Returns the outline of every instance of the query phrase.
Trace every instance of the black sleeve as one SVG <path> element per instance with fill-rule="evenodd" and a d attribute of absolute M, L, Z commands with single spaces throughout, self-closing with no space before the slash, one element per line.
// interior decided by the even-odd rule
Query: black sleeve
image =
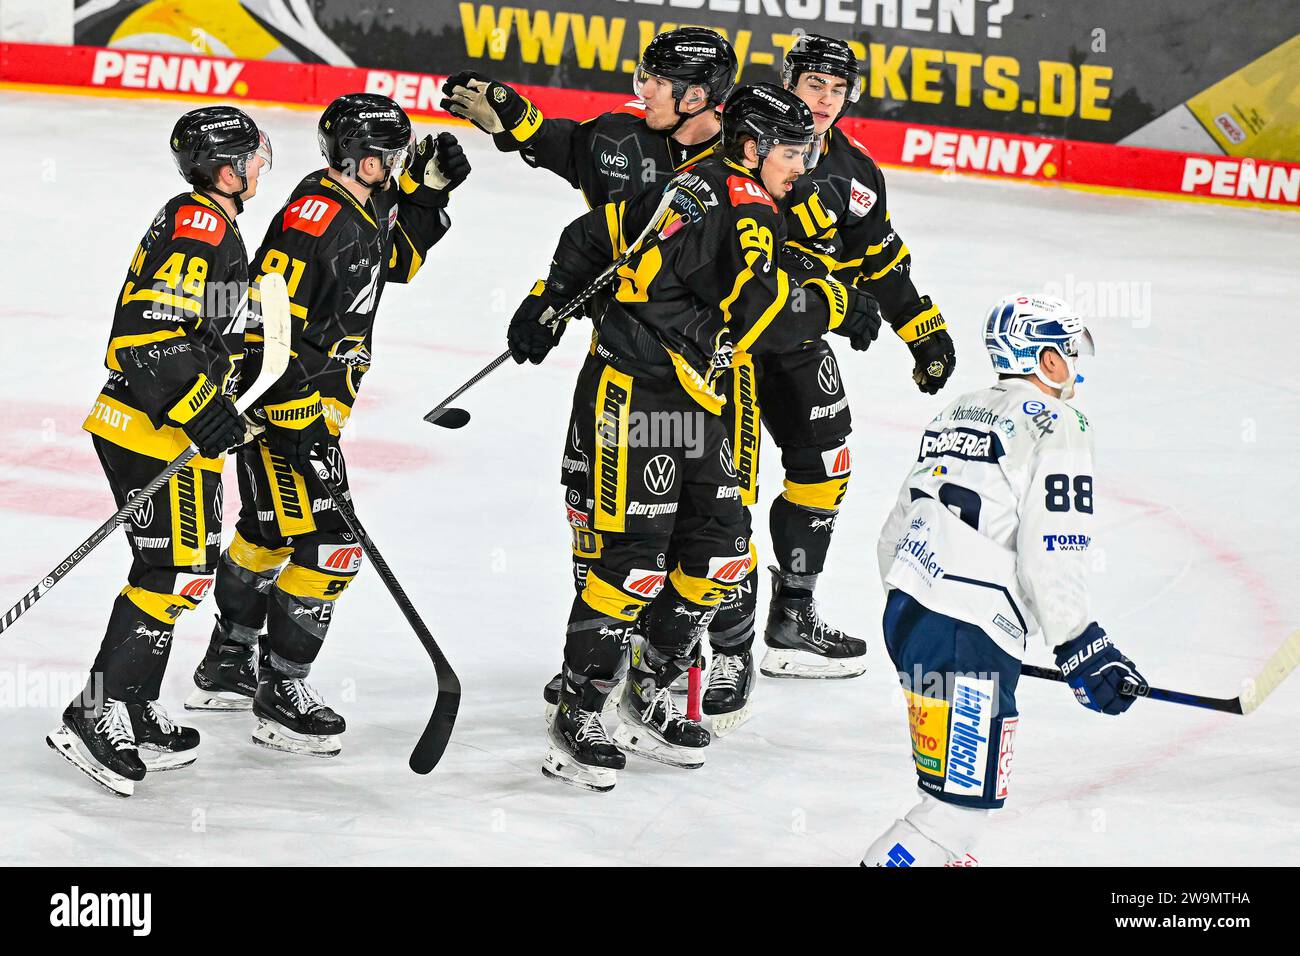
<path fill-rule="evenodd" d="M 445 209 L 448 199 L 447 191 L 435 190 L 415 181 L 409 174 L 403 172 L 399 185 L 401 197 L 398 201 L 398 217 L 393 229 L 387 281 L 399 283 L 409 283 L 421 267 L 429 249 L 440 240 L 450 227 L 450 220 Z"/>
<path fill-rule="evenodd" d="M 541 119 L 537 129 L 522 148 L 516 145 L 512 147 L 519 150 L 525 162 L 532 166 L 549 170 L 563 178 L 574 188 L 581 188 L 577 170 L 579 157 L 588 156 L 589 146 L 587 124 L 567 119 Z M 512 133 L 495 134 L 493 138 L 499 149 L 503 148 L 503 142 L 510 144 Z"/>

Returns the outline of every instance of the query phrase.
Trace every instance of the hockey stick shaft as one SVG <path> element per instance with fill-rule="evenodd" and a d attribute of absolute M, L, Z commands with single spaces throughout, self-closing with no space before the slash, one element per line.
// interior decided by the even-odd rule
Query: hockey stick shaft
<path fill-rule="evenodd" d="M 1243 714 L 1241 698 L 1215 698 L 1145 685 L 1136 685 L 1128 682 L 1120 691 L 1127 696 L 1140 697 L 1235 714 Z M 1026 664 L 1021 664 L 1021 675 L 1065 683 L 1066 680 L 1057 669 Z"/>
<path fill-rule="evenodd" d="M 661 241 L 669 237 L 679 229 L 683 220 L 679 219 L 664 227 L 662 232 L 655 233 L 655 227 L 667 212 L 676 194 L 676 188 L 666 191 L 644 230 L 625 251 L 549 320 L 553 326 L 569 321 L 585 304 L 611 281 L 619 269 L 628 263 L 633 256 L 641 252 L 644 243 L 652 236 Z M 426 422 L 434 423 L 458 397 L 509 359 L 511 354 L 508 348 L 442 401 L 423 417 Z"/>
<path fill-rule="evenodd" d="M 434 664 L 438 686 L 438 694 L 432 714 L 409 759 L 409 766 L 415 773 L 426 774 L 433 770 L 443 755 L 452 734 L 462 693 L 459 679 L 390 567 L 358 519 L 349 497 L 332 478 L 327 466 L 317 458 L 312 459 L 318 477 L 331 496 L 337 510 L 361 546 Z"/>
<path fill-rule="evenodd" d="M 0 633 L 4 632 L 120 526 L 137 514 L 162 487 L 197 455 L 197 449 L 192 444 L 69 554 L 0 618 Z M 289 302 L 283 278 L 275 275 L 263 277 L 261 293 L 263 304 L 263 362 L 258 377 L 235 407 L 242 415 L 282 375 L 290 356 Z"/>

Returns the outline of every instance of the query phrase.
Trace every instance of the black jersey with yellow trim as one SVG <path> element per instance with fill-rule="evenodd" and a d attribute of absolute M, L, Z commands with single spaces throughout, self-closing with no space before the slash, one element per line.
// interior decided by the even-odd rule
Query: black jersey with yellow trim
<path fill-rule="evenodd" d="M 677 190 L 660 231 L 679 218 L 685 222 L 663 242 L 649 244 L 617 272 L 617 282 L 592 308 L 596 329 L 592 349 L 612 365 L 632 374 L 675 374 L 683 386 L 706 409 L 718 413 L 725 401 L 715 388 L 720 372 L 731 365 L 736 353 L 788 351 L 838 325 L 844 318 L 848 294 L 839 282 L 816 277 L 802 287 L 779 264 L 784 231 L 781 208 L 750 170 L 718 156 L 691 166 L 669 182 Z M 648 190 L 629 202 L 610 203 L 589 212 L 565 228 L 553 260 L 547 288 L 560 302 L 573 295 L 627 248 L 627 243 L 645 227 L 661 200 L 661 190 Z"/>
<path fill-rule="evenodd" d="M 522 148 L 506 132 L 493 137 L 499 148 L 519 151 L 529 165 L 550 170 L 581 191 L 589 207 L 629 200 L 648 188 L 661 188 L 678 172 L 712 153 L 718 142 L 718 136 L 696 145 L 685 146 L 673 139 L 667 131 L 655 131 L 646 124 L 644 106 L 638 101 L 634 101 L 586 121 L 542 118 Z"/>
<path fill-rule="evenodd" d="M 370 367 L 375 316 L 387 282 L 409 283 L 420 269 L 429 248 L 443 236 L 451 223 L 442 208 L 416 201 L 391 182 L 361 202 L 326 169 L 305 176 L 273 218 L 252 265 L 256 277 L 272 272 L 283 274 L 290 298 L 293 354 L 287 374 L 267 394 L 267 403 L 281 402 L 319 390 L 331 430 L 337 435 L 351 410 L 362 379 Z"/>
<path fill-rule="evenodd" d="M 197 191 L 176 195 L 162 207 L 137 245 L 116 302 L 105 360 L 110 375 L 83 427 L 110 442 L 152 457 L 171 460 L 188 446 L 188 440 L 168 415 L 168 409 L 195 387 L 200 377 L 232 394 L 236 390 L 247 306 L 249 267 L 246 250 L 235 220 L 213 199 Z"/>
<path fill-rule="evenodd" d="M 796 183 L 786 214 L 789 245 L 818 259 L 830 273 L 846 284 L 858 284 L 879 299 L 885 317 L 894 325 L 915 313 L 921 299 L 911 279 L 911 253 L 892 223 L 883 173 L 860 141 L 834 127 L 825 136 L 818 164 Z"/>

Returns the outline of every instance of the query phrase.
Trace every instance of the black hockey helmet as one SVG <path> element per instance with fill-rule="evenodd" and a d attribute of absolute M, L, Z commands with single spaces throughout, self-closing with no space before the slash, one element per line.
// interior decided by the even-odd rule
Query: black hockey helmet
<path fill-rule="evenodd" d="M 821 141 L 816 135 L 811 109 L 792 91 L 768 83 L 738 86 L 727 99 L 722 109 L 722 140 L 725 155 L 737 160 L 743 154 L 743 143 L 746 138 L 755 140 L 760 162 L 778 145 L 800 145 L 809 147 L 808 166 L 815 164 Z"/>
<path fill-rule="evenodd" d="M 339 96 L 323 112 L 318 125 L 318 141 L 321 151 L 331 168 L 338 169 L 367 186 L 378 187 L 383 182 L 370 183 L 358 178 L 358 166 L 364 158 L 372 156 L 379 158 L 388 175 L 399 175 L 409 157 L 413 142 L 412 124 L 404 110 L 391 98 L 379 94 L 356 93 Z"/>
<path fill-rule="evenodd" d="M 855 54 L 847 42 L 839 39 L 810 34 L 805 34 L 797 39 L 786 53 L 782 68 L 782 81 L 787 88 L 792 89 L 796 86 L 801 75 L 808 72 L 825 74 L 845 79 L 848 83 L 847 99 L 849 103 L 856 103 L 862 91 L 863 81 Z"/>
<path fill-rule="evenodd" d="M 176 167 L 184 179 L 195 187 L 210 190 L 240 202 L 239 197 L 248 188 L 247 175 L 249 162 L 258 154 L 264 161 L 263 172 L 270 170 L 272 158 L 270 139 L 246 113 L 231 106 L 218 105 L 204 107 L 187 112 L 178 119 L 171 134 L 170 147 Z M 219 169 L 228 164 L 241 179 L 241 189 L 233 195 L 216 189 L 215 180 Z"/>
<path fill-rule="evenodd" d="M 707 90 L 708 100 L 705 109 L 721 104 L 734 86 L 738 63 L 732 45 L 717 32 L 703 27 L 682 27 L 656 35 L 647 45 L 634 75 L 634 94 L 638 91 L 647 74 L 671 81 L 674 98 L 679 104 L 690 86 L 702 86 Z"/>

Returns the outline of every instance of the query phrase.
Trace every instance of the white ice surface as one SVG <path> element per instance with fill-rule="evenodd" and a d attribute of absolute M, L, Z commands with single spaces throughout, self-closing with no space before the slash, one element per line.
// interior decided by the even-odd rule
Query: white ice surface
<path fill-rule="evenodd" d="M 1133 282 L 1150 298 L 1146 317 L 1100 316 L 1082 404 L 1097 430 L 1101 572 L 1095 579 L 1095 615 L 1154 684 L 1229 697 L 1300 621 L 1300 371 L 1300 216 L 890 171 L 891 210 L 914 255 L 916 279 L 950 319 L 961 362 L 942 396 L 924 397 L 910 384 L 907 350 L 887 333 L 866 356 L 839 348 L 853 409 L 855 472 L 820 593 L 828 618 L 869 640 L 869 675 L 839 684 L 762 681 L 750 725 L 709 749 L 706 768 L 692 773 L 634 762 L 610 795 L 587 794 L 544 779 L 540 687 L 557 669 L 571 588 L 558 470 L 569 397 L 587 335 L 577 328 L 541 368 L 506 366 L 464 397 L 474 421 L 457 433 L 422 424 L 420 416 L 503 347 L 507 315 L 547 264 L 560 228 L 584 207 L 562 181 L 496 152 L 477 131 L 459 126 L 475 171 L 452 203 L 453 227 L 412 287 L 390 286 L 379 315 L 375 361 L 345 439 L 358 510 L 460 673 L 466 694 L 446 759 L 430 777 L 412 775 L 405 761 L 435 697 L 431 665 L 371 570 L 343 598 L 313 680 L 349 720 L 342 757 L 329 761 L 267 753 L 250 744 L 248 715 L 200 716 L 202 755 L 193 768 L 148 779 L 130 800 L 111 799 L 46 748 L 43 738 L 93 654 L 130 559 L 124 538 L 113 538 L 0 639 L 0 855 L 2 863 L 854 864 L 871 839 L 915 801 L 906 716 L 880 637 L 874 539 L 914 451 L 918 430 L 945 401 L 990 379 L 978 332 L 989 304 L 1015 287 Z M 134 246 L 159 205 L 180 189 L 165 143 L 181 104 L 1 92 L 0 97 L 0 357 L 0 595 L 6 608 L 114 509 L 81 421 L 100 385 L 112 305 Z M 1144 701 L 1119 720 L 1088 713 L 1060 685 L 1024 680 L 1011 796 L 979 852 L 986 864 L 1300 863 L 1299 677 L 1246 719 Z M 275 138 L 276 167 L 242 221 L 250 250 L 297 177 L 318 166 L 313 113 L 262 108 L 254 113 Z M 162 700 L 177 714 L 211 626 L 211 602 L 181 621 Z M 769 442 L 757 535 L 766 547 L 766 505 L 780 487 L 779 459 Z"/>

